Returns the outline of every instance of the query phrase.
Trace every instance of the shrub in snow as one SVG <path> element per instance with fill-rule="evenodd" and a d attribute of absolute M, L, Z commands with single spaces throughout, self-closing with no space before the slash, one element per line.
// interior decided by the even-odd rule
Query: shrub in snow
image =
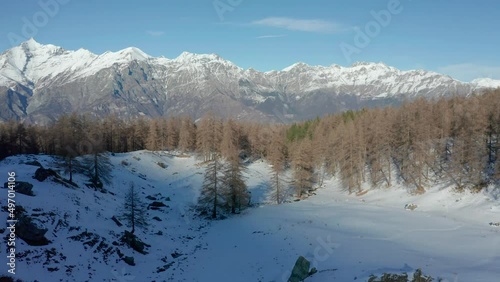
<path fill-rule="evenodd" d="M 369 282 L 429 282 L 433 281 L 433 277 L 423 275 L 422 270 L 418 269 L 414 272 L 412 280 L 409 280 L 409 277 L 407 273 L 400 274 L 396 274 L 384 273 L 379 279 L 377 276 L 371 275 L 368 281 Z"/>
<path fill-rule="evenodd" d="M 121 238 L 121 242 L 123 242 L 136 251 L 142 254 L 148 254 L 145 250 L 146 247 L 150 247 L 151 246 L 143 242 L 136 236 L 130 232 L 126 231 L 125 231 L 124 235 Z"/>
<path fill-rule="evenodd" d="M 302 256 L 300 256 L 297 260 L 292 271 L 292 273 L 288 280 L 288 282 L 298 282 L 303 281 L 308 277 L 310 276 L 313 271 L 309 271 L 310 266 L 310 262 Z"/>

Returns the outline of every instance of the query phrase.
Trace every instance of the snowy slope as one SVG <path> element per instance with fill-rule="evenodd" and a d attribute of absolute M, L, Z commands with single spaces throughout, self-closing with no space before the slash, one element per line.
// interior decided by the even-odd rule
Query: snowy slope
<path fill-rule="evenodd" d="M 409 196 L 405 189 L 375 190 L 360 197 L 345 194 L 334 179 L 326 182 L 316 195 L 306 200 L 280 205 L 269 204 L 266 200 L 266 190 L 269 180 L 269 165 L 260 161 L 248 165 L 246 176 L 255 206 L 238 215 L 219 221 L 207 221 L 196 216 L 191 208 L 196 201 L 203 176 L 203 166 L 193 157 L 175 157 L 167 154 L 139 151 L 110 157 L 114 166 L 113 186 L 107 188 L 115 195 L 96 192 L 83 186 L 84 179 L 81 175 L 76 178 L 81 187 L 77 189 L 70 189 L 51 182 L 39 182 L 31 178 L 37 168 L 22 163 L 36 159 L 46 167 L 50 167 L 53 159 L 47 156 L 28 156 L 10 157 L 0 163 L 0 175 L 7 175 L 7 171 L 15 171 L 19 180 L 34 183 L 35 198 L 17 194 L 16 201 L 30 213 L 35 213 L 48 229 L 47 238 L 53 242 L 45 247 L 30 247 L 19 239 L 17 253 L 25 256 L 18 259 L 17 277 L 29 281 L 180 281 L 285 281 L 299 254 L 305 256 L 320 272 L 306 281 L 366 281 L 370 274 L 379 274 L 383 272 L 411 272 L 418 268 L 445 281 L 462 281 L 487 282 L 496 281 L 500 273 L 500 229 L 487 224 L 500 221 L 500 204 L 494 197 L 494 192 L 482 194 L 457 194 L 443 187 L 435 187 L 422 196 Z M 142 197 L 153 196 L 170 206 L 158 211 L 149 210 L 149 225 L 146 230 L 138 230 L 137 235 L 150 246 L 148 255 L 142 255 L 124 246 L 116 246 L 112 244 L 126 228 L 116 226 L 110 218 L 118 213 L 129 181 L 134 181 L 140 189 Z M 128 266 L 114 253 L 105 258 L 101 246 L 119 248 L 125 255 L 134 257 L 136 266 Z M 81 241 L 68 238 L 79 235 L 85 231 L 98 235 Z M 416 211 L 408 211 L 403 208 L 408 203 L 418 204 Z M 55 247 L 55 255 L 47 256 L 47 250 Z M 0 248 L 3 266 L 5 257 L 5 248 Z M 7 214 L 2 210 L 0 220 L 5 221 Z M 96 245 L 82 243 L 89 242 L 97 237 Z M 163 162 L 167 168 L 161 168 L 157 162 Z M 0 204 L 5 205 L 4 196 Z M 156 215 L 161 221 L 153 220 Z"/>
<path fill-rule="evenodd" d="M 95 192 L 87 188 L 71 189 L 49 182 L 41 183 L 31 178 L 37 167 L 17 164 L 33 157 L 11 158 L 2 162 L 1 170 L 12 169 L 16 172 L 20 181 L 28 181 L 34 184 L 35 198 L 18 194 L 15 200 L 27 210 L 39 208 L 46 212 L 55 213 L 54 219 L 41 217 L 49 231 L 46 237 L 53 242 L 46 249 L 54 248 L 67 259 L 56 258 L 60 262 L 32 259 L 32 263 L 20 260 L 18 268 L 19 277 L 29 281 L 36 279 L 40 281 L 109 281 L 114 281 L 123 275 L 122 269 L 130 268 L 114 254 L 106 260 L 101 252 L 96 251 L 98 246 L 86 247 L 81 242 L 67 239 L 87 231 L 99 235 L 99 242 L 103 241 L 109 246 L 119 238 L 118 234 L 126 229 L 117 227 L 110 219 L 113 215 L 118 215 L 123 202 L 123 198 L 130 181 L 134 182 L 144 196 L 152 195 L 171 207 L 162 211 L 149 211 L 149 218 L 156 216 L 163 219 L 161 223 L 150 219 L 150 225 L 145 232 L 137 232 L 141 239 L 153 246 L 147 256 L 133 254 L 132 249 L 122 248 L 125 255 L 134 257 L 140 271 L 133 274 L 137 277 L 144 277 L 136 281 L 151 281 L 165 275 L 155 274 L 157 268 L 167 264 L 160 260 L 168 256 L 168 263 L 176 261 L 169 255 L 177 250 L 184 253 L 193 251 L 198 234 L 190 229 L 196 227 L 202 228 L 206 223 L 193 221 L 188 209 L 196 198 L 195 191 L 189 188 L 193 185 L 198 185 L 199 177 L 193 159 L 178 159 L 175 163 L 169 162 L 169 157 L 150 153 L 143 158 L 144 152 L 139 152 L 132 155 L 118 155 L 113 158 L 114 170 L 114 181 L 109 190 L 116 195 Z M 22 253 L 30 250 L 34 252 L 31 257 L 41 252 L 42 248 L 30 247 L 20 242 L 17 252 Z M 52 162 L 52 158 L 36 156 L 37 160 L 48 168 Z M 55 224 L 62 218 L 69 226 L 54 232 Z M 155 162 L 163 161 L 170 166 L 166 169 L 160 168 Z M 54 272 L 46 271 L 50 267 L 60 269 Z M 131 164 L 125 167 L 120 163 L 125 160 Z M 162 197 L 170 197 L 172 201 L 165 201 Z M 77 183 L 83 183 L 82 179 L 77 179 Z M 72 272 L 65 272 L 69 268 L 73 268 Z M 2 221 L 6 215 L 2 211 Z M 165 235 L 155 235 L 160 231 Z M 45 280 L 39 279 L 42 274 Z M 142 179 L 148 177 L 150 181 Z"/>
<path fill-rule="evenodd" d="M 195 262 L 191 264 L 189 281 L 204 281 L 202 277 L 217 277 L 223 266 L 226 277 L 246 277 L 242 281 L 286 281 L 297 256 L 304 255 L 321 272 L 306 281 L 366 281 L 370 274 L 412 272 L 419 268 L 434 276 L 443 278 L 447 281 L 496 281 L 500 271 L 497 266 L 500 261 L 500 246 L 499 229 L 488 226 L 487 221 L 499 219 L 499 203 L 477 195 L 455 195 L 447 191 L 434 191 L 427 195 L 417 198 L 410 197 L 403 191 L 378 191 L 364 197 L 357 198 L 342 194 L 329 183 L 317 196 L 309 200 L 283 206 L 268 206 L 250 211 L 242 217 L 215 223 L 207 235 L 209 248 L 200 253 Z M 412 212 L 402 209 L 406 202 L 414 202 L 422 206 L 420 210 Z M 213 253 L 217 253 L 218 261 L 212 260 Z M 220 240 L 221 236 L 229 239 Z M 234 262 L 235 255 L 239 258 Z"/>

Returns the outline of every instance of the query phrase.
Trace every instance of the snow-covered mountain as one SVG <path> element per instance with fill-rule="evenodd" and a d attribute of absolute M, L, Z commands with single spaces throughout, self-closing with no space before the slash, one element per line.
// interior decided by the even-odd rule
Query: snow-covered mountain
<path fill-rule="evenodd" d="M 420 70 L 402 71 L 381 63 L 357 63 L 348 68 L 337 65 L 325 66 L 310 66 L 301 62 L 279 71 L 261 72 L 251 69 L 245 70 L 214 54 L 194 54 L 186 52 L 174 59 L 152 57 L 133 47 L 116 52 L 106 52 L 98 56 L 85 49 L 71 51 L 52 45 L 43 45 L 31 39 L 18 46 L 8 50 L 0 55 L 0 120 L 19 119 L 39 123 L 49 122 L 64 112 L 86 112 L 101 116 L 114 113 L 121 117 L 187 115 L 198 118 L 210 110 L 224 117 L 253 120 L 286 122 L 311 118 L 338 111 L 381 105 L 394 104 L 417 97 L 434 97 L 450 95 L 466 95 L 478 90 L 500 86 L 500 81 L 482 79 L 467 83 L 433 72 Z"/>

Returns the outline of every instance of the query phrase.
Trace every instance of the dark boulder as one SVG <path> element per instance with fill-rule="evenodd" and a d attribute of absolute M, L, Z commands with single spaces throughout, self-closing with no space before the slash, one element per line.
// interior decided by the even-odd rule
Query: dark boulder
<path fill-rule="evenodd" d="M 118 219 L 116 216 L 112 216 L 112 217 L 111 219 L 115 222 L 118 227 L 121 227 L 123 225 Z"/>
<path fill-rule="evenodd" d="M 152 201 L 158 200 L 156 198 L 156 197 L 149 195 L 145 198 Z"/>
<path fill-rule="evenodd" d="M 42 165 L 37 161 L 31 161 L 27 162 L 24 164 L 28 165 L 40 167 L 42 167 Z"/>
<path fill-rule="evenodd" d="M 47 178 L 52 176 L 53 177 L 59 178 L 60 177 L 55 171 L 51 169 L 46 169 L 41 167 L 36 170 L 34 178 L 41 182 L 45 181 Z"/>
<path fill-rule="evenodd" d="M 42 225 L 44 224 L 37 220 L 23 214 L 19 219 L 15 227 L 15 232 L 17 236 L 23 240 L 28 244 L 32 246 L 42 246 L 47 245 L 51 242 L 44 236 L 48 230 Z"/>
<path fill-rule="evenodd" d="M 148 209 L 155 210 L 160 210 L 158 209 L 165 207 L 169 207 L 162 202 L 156 201 L 155 201 L 150 204 L 149 203 Z"/>
<path fill-rule="evenodd" d="M 34 196 L 34 194 L 32 190 L 33 186 L 33 185 L 27 182 L 17 181 L 16 180 L 14 190 L 19 193 L 22 194 L 30 196 Z M 4 188 L 8 188 L 9 184 L 8 182 L 4 183 Z"/>
<path fill-rule="evenodd" d="M 125 263 L 126 263 L 131 266 L 135 266 L 134 258 L 133 257 L 125 256 L 123 259 Z"/>
<path fill-rule="evenodd" d="M 184 254 L 178 253 L 176 250 L 175 252 L 170 255 L 175 259 L 178 258 Z"/>

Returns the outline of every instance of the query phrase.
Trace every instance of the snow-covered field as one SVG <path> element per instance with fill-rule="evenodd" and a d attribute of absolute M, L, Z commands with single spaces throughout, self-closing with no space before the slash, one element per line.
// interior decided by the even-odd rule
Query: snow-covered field
<path fill-rule="evenodd" d="M 79 175 L 75 179 L 81 188 L 71 189 L 50 181 L 40 182 L 31 178 L 38 167 L 22 164 L 36 159 L 46 168 L 52 167 L 52 158 L 47 156 L 22 156 L 12 157 L 0 162 L 0 174 L 7 182 L 7 171 L 15 171 L 19 181 L 27 181 L 34 185 L 35 197 L 17 194 L 16 203 L 42 222 L 48 230 L 46 237 L 53 243 L 40 247 L 31 247 L 18 238 L 16 247 L 17 261 L 15 277 L 28 281 L 261 281 L 286 281 L 297 257 L 303 255 L 320 271 L 305 281 L 366 281 L 370 275 L 386 272 L 412 272 L 418 268 L 435 278 L 442 277 L 443 281 L 494 282 L 500 277 L 500 227 L 489 226 L 489 222 L 500 222 L 500 203 L 495 197 L 495 190 L 479 194 L 457 193 L 443 187 L 435 187 L 423 195 L 411 196 L 402 188 L 373 190 L 362 196 L 349 195 L 340 189 L 335 179 L 330 180 L 309 199 L 280 205 L 269 204 L 266 200 L 266 191 L 270 177 L 268 164 L 261 161 L 248 165 L 247 180 L 255 206 L 238 215 L 222 220 L 210 221 L 197 217 L 192 209 L 198 196 L 205 168 L 193 157 L 183 158 L 156 152 L 139 151 L 110 157 L 114 166 L 113 183 L 108 189 L 111 193 L 96 192 L 84 186 L 85 178 Z M 119 214 L 130 180 L 139 188 L 143 197 L 152 196 L 169 206 L 158 210 L 148 210 L 149 227 L 135 231 L 139 238 L 151 245 L 144 256 L 124 246 L 113 244 L 128 227 L 117 227 L 110 217 Z M 7 273 L 6 258 L 6 242 L 0 249 L 1 273 Z M 136 265 L 131 267 L 117 256 L 116 248 L 126 255 L 134 257 Z M 6 205 L 7 189 L 0 189 L 2 207 Z M 405 210 L 405 205 L 411 203 L 419 206 L 413 211 Z M 6 222 L 7 213 L 2 209 L 0 221 Z M 87 231 L 83 239 L 70 239 Z M 156 162 L 162 162 L 168 166 L 161 168 Z"/>

